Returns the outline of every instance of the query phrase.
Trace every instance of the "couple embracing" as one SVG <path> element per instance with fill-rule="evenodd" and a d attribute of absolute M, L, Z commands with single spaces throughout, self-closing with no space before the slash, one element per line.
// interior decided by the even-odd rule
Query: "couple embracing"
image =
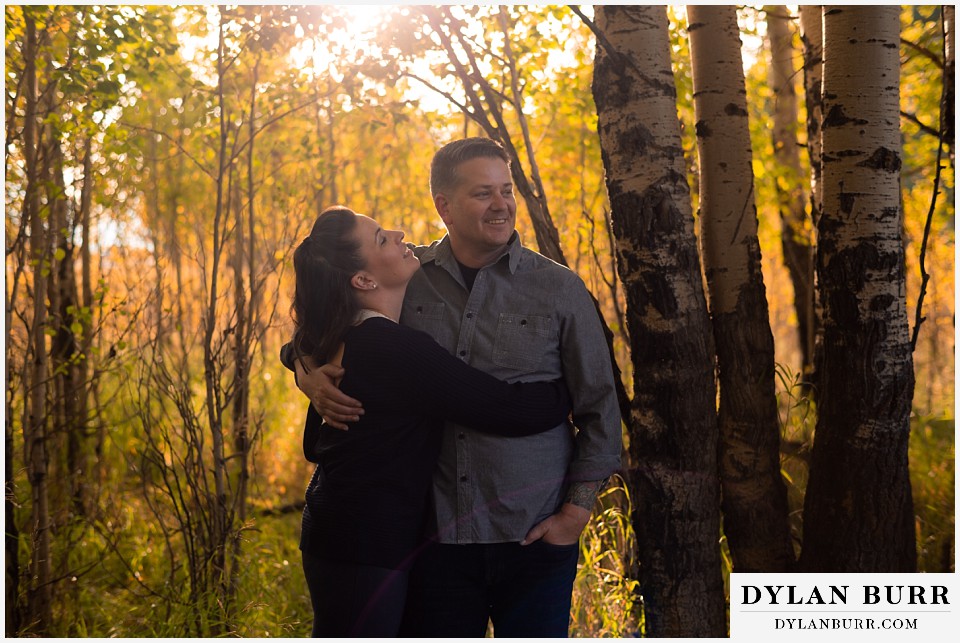
<path fill-rule="evenodd" d="M 431 164 L 430 189 L 448 235 L 426 247 L 407 246 L 400 231 L 383 230 L 374 220 L 340 205 L 325 209 L 295 253 L 294 337 L 280 356 L 295 373 L 298 387 L 311 399 L 304 430 L 304 454 L 317 467 L 307 489 L 300 546 L 314 613 L 313 636 L 367 636 L 484 637 L 490 621 L 497 637 L 566 637 L 581 533 L 588 521 L 599 489 L 620 466 L 621 422 L 608 350 L 595 306 L 581 279 L 574 272 L 522 246 L 515 228 L 516 206 L 508 156 L 499 143 L 483 137 L 450 142 L 436 153 Z"/>

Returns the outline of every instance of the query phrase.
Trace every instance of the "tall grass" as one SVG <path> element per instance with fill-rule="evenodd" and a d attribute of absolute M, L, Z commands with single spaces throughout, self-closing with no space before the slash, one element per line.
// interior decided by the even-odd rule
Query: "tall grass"
<path fill-rule="evenodd" d="M 52 636 L 87 637 L 170 637 L 210 636 L 213 631 L 232 637 L 299 637 L 309 635 L 312 613 L 298 549 L 300 512 L 273 515 L 263 510 L 277 501 L 300 497 L 306 478 L 298 466 L 288 470 L 289 480 L 279 471 L 266 466 L 258 473 L 278 480 L 260 490 L 252 511 L 253 518 L 242 532 L 242 571 L 234 605 L 224 606 L 204 597 L 192 602 L 176 584 L 184 575 L 176 552 L 167 549 L 133 481 L 121 482 L 112 490 L 95 522 L 56 543 L 71 547 L 70 557 L 75 576 L 65 580 L 70 588 L 58 593 L 57 621 L 49 630 Z M 596 511 L 582 537 L 579 566 L 572 600 L 571 637 L 636 637 L 644 635 L 643 599 L 640 595 L 637 543 L 631 523 L 632 504 L 629 490 L 617 475 L 599 498 Z M 954 572 L 955 566 L 954 536 L 955 528 L 955 447 L 954 420 L 948 412 L 935 415 L 914 414 L 911 420 L 910 458 L 919 572 Z M 783 444 L 781 467 L 788 489 L 791 528 L 798 554 L 802 543 L 802 512 L 808 462 L 816 425 L 816 405 L 801 387 L 798 376 L 783 367 L 778 368 L 778 396 Z M 731 567 L 723 534 L 719 537 L 726 581 Z M 26 538 L 21 539 L 24 561 L 28 555 Z"/>
<path fill-rule="evenodd" d="M 808 477 L 810 459 L 816 423 L 816 405 L 808 387 L 801 383 L 801 374 L 778 362 L 776 366 L 776 393 L 781 434 L 781 473 L 787 488 L 787 495 L 790 531 L 794 547 L 794 556 L 799 556 L 802 543 L 803 515 L 803 506 Z"/>
<path fill-rule="evenodd" d="M 919 572 L 955 572 L 955 419 L 945 414 L 934 416 L 920 416 L 915 413 L 911 418 L 911 434 L 909 446 L 910 472 L 914 503 L 918 566 Z"/>
<path fill-rule="evenodd" d="M 638 564 L 636 554 L 636 539 L 631 522 L 632 505 L 629 492 L 622 478 L 614 475 L 609 486 L 599 495 L 598 508 L 584 532 L 580 543 L 580 558 L 572 600 L 570 636 L 595 638 L 604 637 L 641 637 L 643 630 L 642 600 L 639 593 Z"/>
<path fill-rule="evenodd" d="M 241 579 L 234 635 L 246 637 L 306 637 L 310 635 L 312 620 L 312 610 L 308 591 L 302 568 L 299 548 L 300 512 L 294 512 L 283 515 L 261 517 L 256 519 L 254 527 L 246 532 L 248 541 L 243 548 L 247 560 Z"/>

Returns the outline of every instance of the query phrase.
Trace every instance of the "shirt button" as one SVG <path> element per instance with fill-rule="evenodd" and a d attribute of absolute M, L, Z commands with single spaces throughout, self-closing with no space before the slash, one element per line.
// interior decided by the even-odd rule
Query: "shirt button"
<path fill-rule="evenodd" d="M 466 437 L 464 433 L 460 433 L 459 435 L 458 433 L 458 439 L 463 440 L 465 440 Z"/>
<path fill-rule="evenodd" d="M 473 314 L 472 312 L 468 313 L 467 313 L 466 317 L 469 319 L 472 319 L 474 315 Z"/>
<path fill-rule="evenodd" d="M 465 350 L 461 350 L 459 353 L 460 356 L 462 357 L 466 355 L 466 351 Z"/>
<path fill-rule="evenodd" d="M 465 475 L 461 475 L 460 477 L 460 481 L 463 482 L 467 481 L 467 476 Z"/>

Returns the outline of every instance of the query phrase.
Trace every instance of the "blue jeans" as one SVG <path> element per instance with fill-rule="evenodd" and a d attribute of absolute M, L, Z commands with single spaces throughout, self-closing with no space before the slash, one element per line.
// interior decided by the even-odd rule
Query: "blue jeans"
<path fill-rule="evenodd" d="M 396 637 L 403 615 L 409 572 L 366 565 L 338 562 L 321 558 L 302 552 L 303 568 L 310 593 L 314 616 L 312 637 Z"/>
<path fill-rule="evenodd" d="M 418 558 L 411 573 L 406 612 L 400 636 L 478 638 L 485 637 L 489 618 L 496 637 L 568 637 L 572 589 L 579 555 L 579 544 L 564 546 L 552 545 L 540 540 L 523 547 L 517 543 L 467 544 L 431 544 Z"/>

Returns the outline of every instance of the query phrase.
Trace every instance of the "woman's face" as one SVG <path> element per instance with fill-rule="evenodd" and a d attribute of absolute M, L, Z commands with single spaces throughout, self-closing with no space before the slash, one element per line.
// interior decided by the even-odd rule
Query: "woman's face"
<path fill-rule="evenodd" d="M 383 230 L 374 220 L 364 215 L 358 214 L 355 235 L 360 244 L 360 253 L 365 265 L 364 271 L 370 275 L 380 288 L 387 288 L 406 285 L 420 266 L 419 260 L 403 241 L 404 232 Z"/>

